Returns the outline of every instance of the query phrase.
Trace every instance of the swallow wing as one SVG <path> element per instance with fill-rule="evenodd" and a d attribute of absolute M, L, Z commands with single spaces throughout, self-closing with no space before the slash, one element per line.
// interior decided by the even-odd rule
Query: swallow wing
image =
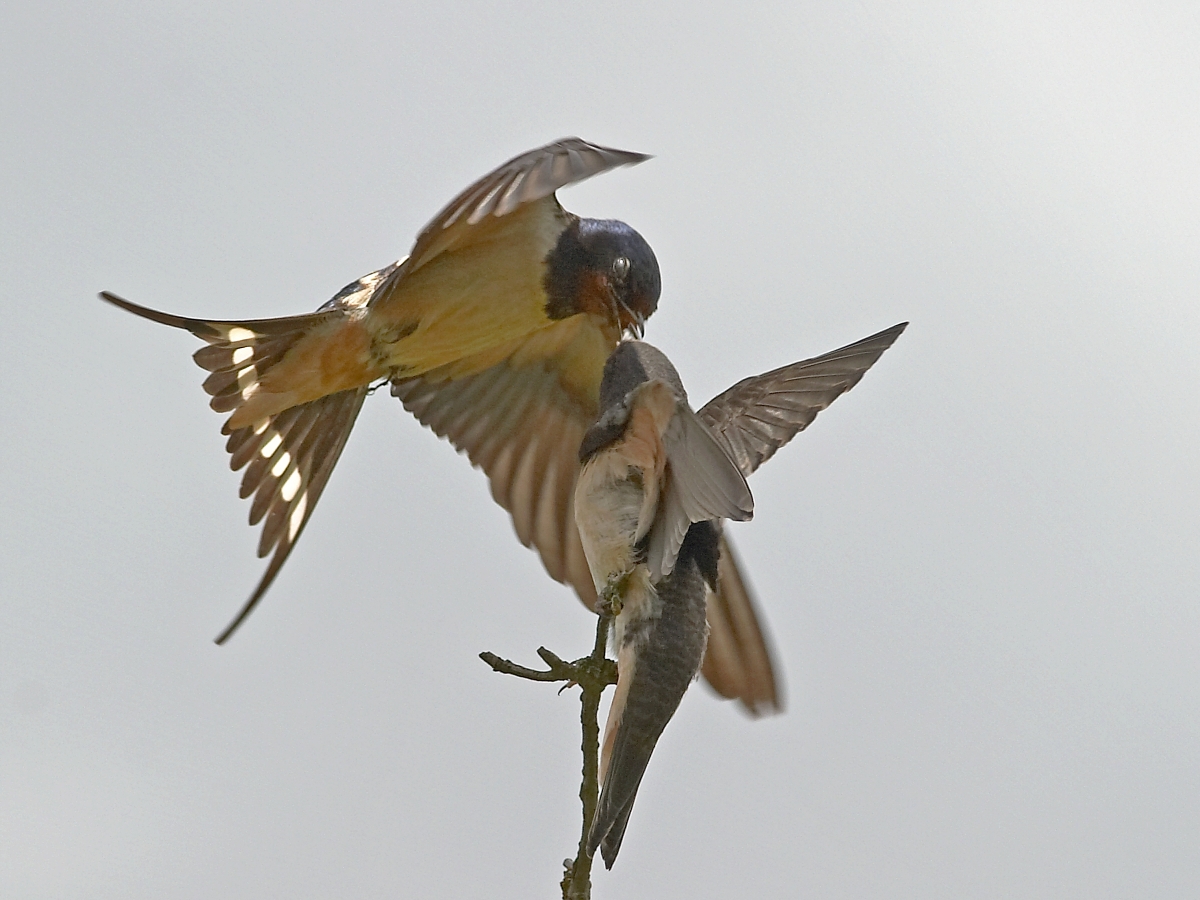
<path fill-rule="evenodd" d="M 335 393 L 289 409 L 248 426 L 231 429 L 228 420 L 222 430 L 228 437 L 226 447 L 233 471 L 245 468 L 239 496 L 253 499 L 249 517 L 251 526 L 263 522 L 257 556 L 273 555 L 258 585 L 237 616 L 216 640 L 223 644 L 263 597 L 283 565 L 307 523 L 338 460 L 367 393 L 366 387 Z M 210 373 L 204 384 L 214 411 L 235 413 L 261 377 L 311 330 L 337 321 L 366 304 L 374 290 L 397 266 L 392 265 L 354 281 L 313 314 L 261 320 L 213 321 L 186 318 L 149 309 L 106 292 L 100 297 L 146 319 L 187 330 L 207 343 L 193 355 L 197 364 Z"/>
<path fill-rule="evenodd" d="M 348 315 L 387 295 L 398 281 L 442 253 L 472 243 L 493 242 L 512 222 L 497 231 L 496 220 L 524 207 L 529 214 L 515 230 L 518 236 L 558 225 L 567 218 L 552 195 L 559 188 L 615 167 L 642 162 L 647 155 L 611 149 L 570 137 L 514 158 L 457 195 L 421 232 L 408 259 L 357 280 L 313 314 L 265 320 L 213 321 L 185 318 L 142 307 L 105 292 L 103 299 L 145 318 L 189 331 L 209 344 L 194 355 L 197 363 L 211 373 L 204 384 L 215 410 L 232 414 L 224 429 L 233 469 L 246 468 L 240 495 L 253 496 L 250 523 L 264 522 L 258 555 L 274 554 L 265 574 L 241 612 L 217 640 L 224 643 L 269 588 L 306 523 L 341 452 L 368 390 L 365 386 L 338 391 L 336 386 L 319 399 L 295 398 L 291 407 L 275 413 L 264 400 L 273 393 L 262 378 L 287 356 L 294 369 L 308 338 L 349 322 Z M 470 344 L 473 333 L 468 327 L 444 356 L 425 368 L 480 350 Z M 509 316 L 509 331 L 520 332 L 527 325 L 541 328 L 546 318 L 538 302 L 522 320 Z M 442 307 L 414 310 L 432 317 L 470 319 L 469 312 Z M 414 330 L 423 318 L 409 323 L 401 309 L 396 330 Z M 300 360 L 300 372 L 311 374 Z M 574 550 L 557 552 L 559 559 Z M 540 263 L 540 251 L 531 261 Z"/>
<path fill-rule="evenodd" d="M 559 189 L 620 166 L 637 164 L 648 159 L 650 155 L 599 146 L 571 136 L 514 157 L 461 192 L 428 223 L 418 236 L 410 254 L 407 271 L 414 271 L 436 256 L 470 237 L 472 228 L 488 218 L 504 217 L 522 205 L 550 197 Z"/>
<path fill-rule="evenodd" d="M 488 476 L 494 500 L 510 513 L 519 541 L 537 550 L 549 576 L 572 587 L 588 609 L 595 609 L 596 593 L 574 519 L 573 501 L 581 439 L 597 415 L 599 383 L 609 348 L 600 334 L 579 333 L 565 342 L 549 337 L 582 326 L 582 316 L 578 325 L 567 319 L 549 328 L 541 338 L 532 338 L 500 362 L 475 374 L 451 378 L 443 372 L 393 381 L 392 392 L 418 420 L 449 442 Z M 708 596 L 714 653 L 705 659 L 704 674 L 719 695 L 738 700 L 753 714 L 780 707 L 770 652 L 755 604 L 724 537 L 717 589 Z"/>
<path fill-rule="evenodd" d="M 692 523 L 719 519 L 748 520 L 753 514 L 753 498 L 740 469 L 696 414 L 684 403 L 679 403 L 663 437 L 668 463 L 667 486 L 647 542 L 647 562 L 653 583 L 658 583 L 673 570 L 679 549 Z"/>
<path fill-rule="evenodd" d="M 707 592 L 708 643 L 701 671 L 706 681 L 722 697 L 740 700 L 745 710 L 754 716 L 783 710 L 783 685 L 776 675 L 770 636 L 760 623 L 761 614 L 742 573 L 743 569 L 724 529 L 719 529 L 718 581 L 715 589 Z"/>
<path fill-rule="evenodd" d="M 603 336 L 580 315 L 545 329 L 563 336 L 566 344 L 545 334 L 533 337 L 504 360 L 476 374 L 447 379 L 438 373 L 393 382 L 392 392 L 419 421 L 450 442 L 489 477 L 493 498 L 510 513 L 520 543 L 537 549 L 551 578 L 571 585 L 589 607 L 595 604 L 595 591 L 578 532 L 574 524 L 573 496 L 578 470 L 578 447 L 590 421 L 595 417 L 599 378 L 605 353 Z"/>
<path fill-rule="evenodd" d="M 902 324 L 831 353 L 741 381 L 705 405 L 698 414 L 747 477 L 806 425 L 839 395 L 852 387 L 907 326 Z M 781 708 L 782 701 L 774 670 L 770 641 L 759 623 L 760 616 L 729 538 L 721 533 L 718 590 L 708 594 L 709 641 L 701 673 L 721 696 L 740 699 L 750 714 Z"/>
<path fill-rule="evenodd" d="M 818 413 L 859 382 L 865 373 L 895 341 L 908 325 L 902 323 L 855 343 L 815 358 L 792 364 L 739 382 L 706 404 L 697 414 L 745 475 L 749 476 L 781 447 L 811 423 Z"/>

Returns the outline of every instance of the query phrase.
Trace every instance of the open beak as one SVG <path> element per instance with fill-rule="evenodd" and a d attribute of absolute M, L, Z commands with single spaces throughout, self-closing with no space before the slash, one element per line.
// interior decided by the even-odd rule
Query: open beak
<path fill-rule="evenodd" d="M 632 309 L 623 302 L 620 302 L 621 307 L 630 317 L 632 321 L 626 326 L 626 330 L 630 332 L 634 337 L 640 340 L 644 336 L 645 321 L 645 317 Z"/>

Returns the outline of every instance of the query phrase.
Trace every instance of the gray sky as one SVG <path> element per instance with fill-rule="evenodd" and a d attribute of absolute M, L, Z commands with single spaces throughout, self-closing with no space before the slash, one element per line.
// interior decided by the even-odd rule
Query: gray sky
<path fill-rule="evenodd" d="M 787 714 L 753 723 L 699 685 L 688 694 L 652 760 L 615 871 L 596 875 L 596 897 L 1081 898 L 1195 896 L 1200 890 L 1200 478 L 1200 304 L 1200 8 L 1193 3 L 879 3 L 866 0 L 734 12 L 732 4 L 684 4 L 652 13 L 635 4 L 340 5 L 336 13 L 292 5 L 7 4 L 0 13 L 0 292 L 6 323 L 0 492 L 0 894 L 7 898 L 550 897 L 577 838 L 577 697 L 491 674 L 475 655 L 485 648 L 530 663 L 539 643 L 573 656 L 589 649 L 593 620 L 517 541 L 480 475 L 382 393 L 371 399 L 304 538 L 265 603 L 226 649 L 212 644 L 262 570 L 188 336 L 133 318 L 97 301 L 100 288 L 179 314 L 240 319 L 311 311 L 351 279 L 405 254 L 418 228 L 461 187 L 513 154 L 568 134 L 657 156 L 562 193 L 569 210 L 629 221 L 653 244 L 663 269 L 664 295 L 646 336 L 673 357 L 697 405 L 740 378 L 837 347 L 905 319 L 913 325 L 865 379 L 755 476 L 756 519 L 733 532 L 771 624 L 787 682 Z"/>

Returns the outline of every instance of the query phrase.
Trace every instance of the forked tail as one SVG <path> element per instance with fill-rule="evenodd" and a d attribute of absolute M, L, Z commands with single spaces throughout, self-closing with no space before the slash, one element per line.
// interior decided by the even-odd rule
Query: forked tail
<path fill-rule="evenodd" d="M 369 388 L 366 384 L 299 404 L 238 427 L 232 427 L 238 412 L 257 392 L 261 378 L 275 367 L 299 341 L 317 329 L 344 320 L 350 310 L 363 306 L 383 278 L 391 271 L 390 267 L 351 284 L 317 312 L 299 316 L 249 321 L 210 321 L 181 317 L 143 307 L 106 292 L 100 297 L 138 316 L 189 331 L 208 343 L 193 355 L 197 364 L 210 373 L 204 383 L 213 410 L 231 414 L 221 431 L 229 437 L 226 446 L 233 471 L 245 468 L 239 496 L 252 499 L 249 524 L 263 523 L 257 552 L 260 558 L 274 553 L 257 587 L 229 626 L 215 640 L 224 644 L 264 596 L 303 530 L 344 447 Z"/>

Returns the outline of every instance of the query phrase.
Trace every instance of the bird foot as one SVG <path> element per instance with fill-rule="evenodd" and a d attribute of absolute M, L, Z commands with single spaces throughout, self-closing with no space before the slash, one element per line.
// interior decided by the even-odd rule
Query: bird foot
<path fill-rule="evenodd" d="M 610 576 L 600 594 L 596 606 L 596 611 L 602 616 L 613 618 L 617 617 L 623 609 L 623 601 L 633 569 L 629 569 Z"/>

